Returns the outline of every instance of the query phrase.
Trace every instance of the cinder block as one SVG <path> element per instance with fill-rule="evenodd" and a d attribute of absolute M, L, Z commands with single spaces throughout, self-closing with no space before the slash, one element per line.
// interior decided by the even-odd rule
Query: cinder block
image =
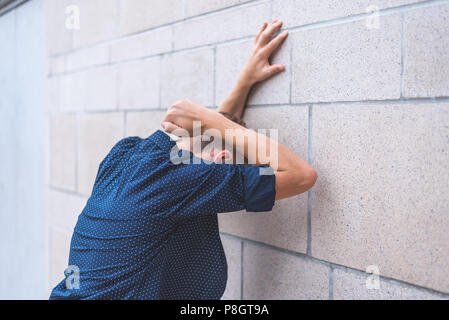
<path fill-rule="evenodd" d="M 105 45 L 101 45 L 85 49 L 82 49 L 69 54 L 66 57 L 66 66 L 67 72 L 83 69 L 88 67 L 104 65 L 109 63 L 109 47 Z"/>
<path fill-rule="evenodd" d="M 346 1 L 320 0 L 322 1 L 310 0 L 295 1 L 289 0 L 273 0 L 273 18 L 275 18 L 283 20 L 285 27 L 292 27 L 306 25 L 318 22 L 340 18 L 358 14 L 372 13 L 375 9 L 385 9 L 418 2 L 421 0 L 368 0 Z M 371 22 L 373 17 L 371 15 Z M 369 21 L 367 18 L 365 21 Z"/>
<path fill-rule="evenodd" d="M 135 0 L 131 1 L 127 0 L 120 0 L 119 4 L 120 6 L 120 34 L 128 34 L 177 21 L 183 19 L 183 0 L 167 0 L 163 1 L 157 0 Z"/>
<path fill-rule="evenodd" d="M 362 270 L 371 265 L 378 266 L 381 275 L 449 293 L 449 282 L 446 273 L 449 262 L 449 234 L 447 230 L 449 223 L 449 201 L 448 194 L 449 151 L 447 147 L 449 112 L 449 104 L 422 104 L 335 106 L 314 106 L 312 128 L 312 162 L 320 177 L 312 191 L 312 255 L 317 258 Z"/>
<path fill-rule="evenodd" d="M 433 294 L 426 290 L 399 283 L 394 281 L 386 280 L 377 277 L 377 281 L 375 275 L 360 272 L 346 271 L 338 269 L 334 269 L 333 278 L 333 295 L 335 300 L 438 300 L 443 299 L 441 295 Z"/>
<path fill-rule="evenodd" d="M 49 68 L 49 75 L 54 75 L 64 73 L 66 70 L 66 56 L 64 55 L 62 56 L 50 57 L 48 58 Z"/>
<path fill-rule="evenodd" d="M 114 62 L 140 58 L 162 53 L 171 51 L 172 47 L 172 31 L 171 27 L 164 27 L 133 36 L 127 37 L 111 44 L 110 49 L 111 57 L 111 61 Z"/>
<path fill-rule="evenodd" d="M 78 72 L 66 75 L 60 77 L 60 91 L 59 95 L 61 100 L 60 101 L 60 107 L 61 111 L 66 112 L 74 112 L 82 110 L 84 107 L 86 99 L 86 81 L 85 72 Z"/>
<path fill-rule="evenodd" d="M 216 52 L 216 98 L 215 105 L 220 105 L 231 91 L 242 69 L 250 54 L 253 44 L 253 40 L 243 42 L 230 44 L 217 47 Z M 271 61 L 274 64 L 282 64 L 286 67 L 285 71 L 253 87 L 247 102 L 248 105 L 267 104 L 281 104 L 289 102 L 290 60 L 290 43 L 287 39 L 278 51 L 273 53 Z"/>
<path fill-rule="evenodd" d="M 45 86 L 46 94 L 46 112 L 49 113 L 59 110 L 61 101 L 60 90 L 60 78 L 56 76 L 52 77 L 48 77 L 46 80 L 46 88 Z"/>
<path fill-rule="evenodd" d="M 59 228 L 65 231 L 69 234 L 72 233 L 77 221 L 78 216 L 83 210 L 87 200 L 87 198 L 74 194 L 59 191 L 51 189 L 49 189 L 47 193 L 47 220 L 50 224 L 55 225 Z"/>
<path fill-rule="evenodd" d="M 121 113 L 104 113 L 100 114 L 85 114 L 81 115 L 79 121 L 78 144 L 78 191 L 83 195 L 90 195 L 99 165 L 113 146 L 117 142 L 124 137 L 124 115 Z"/>
<path fill-rule="evenodd" d="M 401 18 L 398 14 L 381 17 L 379 29 L 368 29 L 363 21 L 359 21 L 317 29 L 303 30 L 291 35 L 293 43 L 292 103 L 318 102 L 395 99 L 400 97 L 401 55 Z"/>
<path fill-rule="evenodd" d="M 93 111 L 102 110 L 112 110 L 117 109 L 118 105 L 117 98 L 118 93 L 117 82 L 117 66 L 112 66 L 108 67 L 103 67 L 85 70 L 85 94 L 84 109 Z"/>
<path fill-rule="evenodd" d="M 79 7 L 80 15 L 80 26 L 79 30 L 74 30 L 73 35 L 73 44 L 75 48 L 95 44 L 99 42 L 111 39 L 117 36 L 119 23 L 118 16 L 118 1 L 90 0 L 77 0 L 73 3 Z"/>
<path fill-rule="evenodd" d="M 329 295 L 329 267 L 323 264 L 275 250 L 258 245 L 249 244 L 244 241 L 243 254 L 244 273 L 243 278 L 243 299 L 258 299 L 262 300 L 269 299 L 279 300 L 288 299 L 328 299 Z"/>
<path fill-rule="evenodd" d="M 70 190 L 76 190 L 76 145 L 77 123 L 76 116 L 70 115 L 59 115 L 50 117 L 50 160 L 50 184 L 53 186 Z"/>
<path fill-rule="evenodd" d="M 243 211 L 232 213 L 219 214 L 219 220 L 220 231 L 231 234 L 295 251 L 305 253 L 307 248 L 307 193 L 287 199 L 277 201 L 272 211 L 268 212 L 249 212 Z M 284 107 L 263 107 L 247 109 L 244 119 L 246 120 L 248 127 L 256 129 L 267 129 L 267 135 L 271 128 L 278 129 L 279 142 L 283 144 L 307 161 L 308 138 L 308 108 L 302 107 L 282 106 Z"/>
<path fill-rule="evenodd" d="M 221 235 L 221 239 L 226 256 L 228 268 L 228 276 L 227 285 L 225 291 L 223 295 L 223 299 L 231 300 L 237 300 L 241 299 L 241 270 L 242 266 L 241 263 L 242 245 L 241 241 L 225 236 Z"/>
<path fill-rule="evenodd" d="M 252 5 L 225 11 L 212 15 L 190 20 L 174 26 L 174 44 L 176 50 L 209 44 L 222 42 L 228 40 L 246 37 L 256 34 L 263 21 L 268 21 L 270 17 L 270 5 L 267 1 Z M 209 30 L 215 30 L 212 32 L 206 32 Z"/>
<path fill-rule="evenodd" d="M 48 227 L 49 237 L 48 236 L 49 243 L 49 269 L 48 285 L 50 289 L 56 286 L 60 281 L 64 279 L 64 271 L 68 266 L 70 247 L 71 236 L 68 233 L 62 232 L 52 227 Z"/>
<path fill-rule="evenodd" d="M 126 115 L 126 136 L 138 136 L 142 138 L 145 138 L 160 128 L 162 131 L 161 123 L 165 115 L 166 111 L 150 111 L 148 112 L 128 112 Z"/>
<path fill-rule="evenodd" d="M 159 108 L 159 77 L 160 59 L 158 58 L 143 60 L 119 65 L 119 105 L 120 109 L 154 109 Z"/>
<path fill-rule="evenodd" d="M 449 5 L 445 5 L 410 11 L 406 13 L 405 32 L 405 49 L 404 90 L 404 96 L 409 97 L 428 97 L 449 96 L 449 22 L 448 18 L 449 14 Z"/>
<path fill-rule="evenodd" d="M 189 99 L 196 103 L 211 107 L 213 103 L 214 63 L 213 49 L 206 49 L 197 51 L 184 53 L 180 53 L 164 56 L 161 69 L 161 108 L 167 108 L 175 102 L 181 99 Z"/>
<path fill-rule="evenodd" d="M 208 1 L 200 0 L 185 0 L 185 13 L 186 17 L 189 17 L 209 12 L 228 7 L 244 3 L 250 0 L 206 0 Z"/>
<path fill-rule="evenodd" d="M 66 13 L 66 8 L 74 3 L 73 1 L 67 0 L 45 0 L 45 7 L 47 20 L 45 18 L 46 28 L 47 51 L 49 55 L 65 52 L 72 48 L 72 30 L 66 27 L 66 21 L 68 16 Z"/>

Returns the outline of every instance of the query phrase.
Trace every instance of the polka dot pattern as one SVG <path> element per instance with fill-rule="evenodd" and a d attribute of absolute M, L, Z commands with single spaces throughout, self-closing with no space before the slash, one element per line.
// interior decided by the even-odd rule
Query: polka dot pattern
<path fill-rule="evenodd" d="M 259 175 L 259 166 L 206 163 L 202 161 L 198 164 L 174 164 L 170 159 L 170 153 L 174 150 L 180 156 L 185 155 L 163 131 L 158 130 L 147 138 L 129 137 L 118 142 L 100 164 L 92 193 L 76 224 L 71 241 L 69 265 L 79 267 L 79 289 L 66 288 L 67 275 L 52 291 L 50 299 L 220 299 L 226 287 L 227 275 L 227 262 L 219 235 L 217 213 L 237 211 L 244 209 L 251 211 L 269 211 L 274 204 L 275 190 L 275 175 Z M 193 162 L 194 156 L 189 151 L 188 158 Z"/>

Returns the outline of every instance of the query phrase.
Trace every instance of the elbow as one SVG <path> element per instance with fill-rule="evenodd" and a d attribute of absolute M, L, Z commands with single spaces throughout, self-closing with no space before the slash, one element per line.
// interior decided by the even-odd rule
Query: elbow
<path fill-rule="evenodd" d="M 307 183 L 310 189 L 314 186 L 317 180 L 318 176 L 317 171 L 313 169 L 310 169 L 307 175 Z"/>
<path fill-rule="evenodd" d="M 315 184 L 317 180 L 318 176 L 317 172 L 313 168 L 309 168 L 311 169 L 304 170 L 301 175 L 300 183 L 300 187 L 303 191 L 304 192 L 310 190 Z"/>

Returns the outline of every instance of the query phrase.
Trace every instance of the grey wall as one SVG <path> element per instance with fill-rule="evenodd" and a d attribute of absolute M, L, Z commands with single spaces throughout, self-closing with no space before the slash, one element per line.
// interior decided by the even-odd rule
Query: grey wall
<path fill-rule="evenodd" d="M 45 187 L 45 153 L 44 80 L 46 64 L 45 55 L 43 0 L 32 0 L 0 16 L 0 148 L 1 152 L 0 163 L 0 299 L 33 299 L 44 298 L 46 278 L 45 267 L 46 262 L 44 197 Z"/>
<path fill-rule="evenodd" d="M 443 0 L 121 0 L 48 0 L 48 77 L 50 118 L 49 241 L 49 286 L 62 280 L 74 224 L 90 192 L 99 163 L 113 144 L 123 136 L 138 135 L 145 137 L 159 127 L 166 108 L 178 99 L 187 98 L 212 108 L 217 107 L 228 93 L 247 56 L 255 34 L 263 21 L 282 19 L 290 35 L 273 60 L 285 65 L 286 71 L 258 86 L 251 94 L 245 119 L 252 128 L 278 128 L 280 141 L 311 163 L 319 171 L 317 185 L 307 193 L 277 202 L 271 213 L 238 212 L 221 214 L 219 222 L 229 267 L 229 279 L 224 298 L 365 299 L 428 299 L 449 298 L 449 279 L 447 275 L 449 260 L 449 130 L 449 0 Z M 80 14 L 80 30 L 69 30 L 64 26 L 66 5 L 77 4 Z M 374 290 L 365 285 L 372 275 L 365 271 L 375 265 L 380 273 L 379 287 Z M 372 28 L 366 8 L 375 4 L 379 10 L 379 26 Z"/>

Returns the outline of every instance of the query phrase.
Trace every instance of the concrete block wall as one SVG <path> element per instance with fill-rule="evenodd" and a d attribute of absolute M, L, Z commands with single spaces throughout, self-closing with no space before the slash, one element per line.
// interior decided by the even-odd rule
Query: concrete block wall
<path fill-rule="evenodd" d="M 449 260 L 449 0 L 356 0 L 352 1 L 236 0 L 217 1 L 213 0 L 46 0 L 48 43 L 47 114 L 49 121 L 48 229 L 49 239 L 49 289 L 61 279 L 73 226 L 90 192 L 99 163 L 114 143 L 124 136 L 138 135 L 145 137 L 157 129 L 167 107 L 178 99 L 187 98 L 211 108 L 217 107 L 229 91 L 250 50 L 253 38 L 263 20 L 282 19 L 290 34 L 285 44 L 273 55 L 273 61 L 287 66 L 285 72 L 255 87 L 249 99 L 245 119 L 251 128 L 279 129 L 279 140 L 317 168 L 319 177 L 315 188 L 305 194 L 277 202 L 271 213 L 223 213 L 219 218 L 222 240 L 228 259 L 228 284 L 223 299 L 449 299 L 449 281 L 446 275 Z M 65 27 L 67 5 L 79 6 L 80 30 L 70 30 Z M 373 266 L 380 274 L 379 282 L 372 273 Z M 373 280 L 377 290 L 368 286 Z"/>

